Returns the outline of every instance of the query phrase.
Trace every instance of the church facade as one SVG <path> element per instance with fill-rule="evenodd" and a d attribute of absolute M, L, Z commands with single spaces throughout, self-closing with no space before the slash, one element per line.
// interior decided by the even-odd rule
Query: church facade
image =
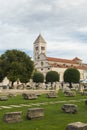
<path fill-rule="evenodd" d="M 80 58 L 76 57 L 70 60 L 68 59 L 57 58 L 51 57 L 47 57 L 46 50 L 47 52 L 47 46 L 46 46 L 47 44 L 43 37 L 42 38 L 41 33 L 37 38 L 33 44 L 34 50 L 33 55 L 34 55 L 33 59 L 34 57 L 35 68 L 39 71 L 43 73 L 45 76 L 47 72 L 53 70 L 53 71 L 57 71 L 60 76 L 60 81 L 63 81 L 63 76 L 64 72 L 67 68 L 71 68 L 72 67 L 78 69 L 80 73 L 80 79 L 87 79 L 87 64 L 84 64 Z"/>

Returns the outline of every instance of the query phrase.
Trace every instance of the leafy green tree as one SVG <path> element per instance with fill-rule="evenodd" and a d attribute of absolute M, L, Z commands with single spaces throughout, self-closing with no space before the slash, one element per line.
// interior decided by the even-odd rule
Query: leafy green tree
<path fill-rule="evenodd" d="M 64 80 L 64 82 L 68 82 L 70 84 L 69 87 L 71 88 L 72 87 L 72 83 L 79 83 L 80 79 L 80 72 L 75 68 L 69 68 L 67 69 L 66 69 L 63 76 Z"/>
<path fill-rule="evenodd" d="M 33 78 L 33 82 L 39 83 L 43 83 L 44 81 L 44 77 L 43 73 L 39 72 L 35 72 L 33 75 L 32 80 Z"/>
<path fill-rule="evenodd" d="M 4 77 L 7 76 L 7 77 L 11 82 L 12 80 L 12 86 L 14 82 L 17 81 L 18 78 L 20 81 L 26 83 L 24 82 L 28 82 L 31 77 L 32 73 L 34 69 L 34 64 L 30 57 L 24 52 L 19 50 L 14 50 L 14 49 L 12 50 L 8 50 L 3 54 L 1 56 L 0 68 L 3 70 Z"/>
<path fill-rule="evenodd" d="M 46 78 L 46 82 L 51 82 L 51 84 L 54 82 L 59 81 L 59 76 L 58 72 L 54 71 L 49 71 L 48 73 L 47 71 Z"/>
<path fill-rule="evenodd" d="M 3 72 L 0 68 L 0 82 L 2 82 L 4 78 L 3 73 Z"/>

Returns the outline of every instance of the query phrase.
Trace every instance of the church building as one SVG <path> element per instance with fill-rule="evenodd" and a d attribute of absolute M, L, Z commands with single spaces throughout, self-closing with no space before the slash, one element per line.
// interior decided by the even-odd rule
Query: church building
<path fill-rule="evenodd" d="M 46 46 L 47 44 L 43 37 L 41 35 L 41 33 L 37 38 L 33 44 L 34 46 L 34 58 L 35 68 L 39 71 L 43 73 L 45 76 L 47 72 L 53 70 L 53 71 L 57 71 L 60 76 L 60 81 L 63 81 L 63 76 L 64 72 L 67 68 L 71 68 L 72 67 L 78 69 L 80 73 L 80 79 L 87 79 L 87 64 L 84 64 L 80 58 L 76 57 L 70 60 L 69 59 L 65 59 L 52 57 L 47 57 L 46 50 L 47 52 L 47 46 Z"/>

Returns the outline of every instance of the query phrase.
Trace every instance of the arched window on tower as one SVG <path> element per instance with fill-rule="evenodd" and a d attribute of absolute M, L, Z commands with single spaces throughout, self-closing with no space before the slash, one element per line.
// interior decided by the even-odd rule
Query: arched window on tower
<path fill-rule="evenodd" d="M 41 50 L 45 50 L 45 47 L 41 46 Z"/>
<path fill-rule="evenodd" d="M 45 63 L 41 62 L 41 66 L 45 65 L 43 64 Z"/>

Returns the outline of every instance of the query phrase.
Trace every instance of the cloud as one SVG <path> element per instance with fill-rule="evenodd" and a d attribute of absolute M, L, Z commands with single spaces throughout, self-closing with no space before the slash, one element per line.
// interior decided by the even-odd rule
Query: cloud
<path fill-rule="evenodd" d="M 56 56 L 60 54 L 60 57 L 64 57 L 69 58 L 73 56 L 77 56 L 82 57 L 84 61 L 87 61 L 86 54 L 87 56 L 86 52 L 87 44 L 86 46 L 87 40 L 87 15 L 86 17 L 87 11 L 87 1 L 85 0 L 56 0 L 52 1 L 48 0 L 40 1 L 42 0 L 4 0 L 0 0 L 0 52 L 2 52 L 2 50 L 11 49 L 16 49 L 14 48 L 25 50 L 30 55 L 32 55 L 33 47 L 33 43 L 40 32 L 45 39 L 47 41 L 48 51 L 50 55 L 54 55 L 53 51 L 54 51 Z"/>

